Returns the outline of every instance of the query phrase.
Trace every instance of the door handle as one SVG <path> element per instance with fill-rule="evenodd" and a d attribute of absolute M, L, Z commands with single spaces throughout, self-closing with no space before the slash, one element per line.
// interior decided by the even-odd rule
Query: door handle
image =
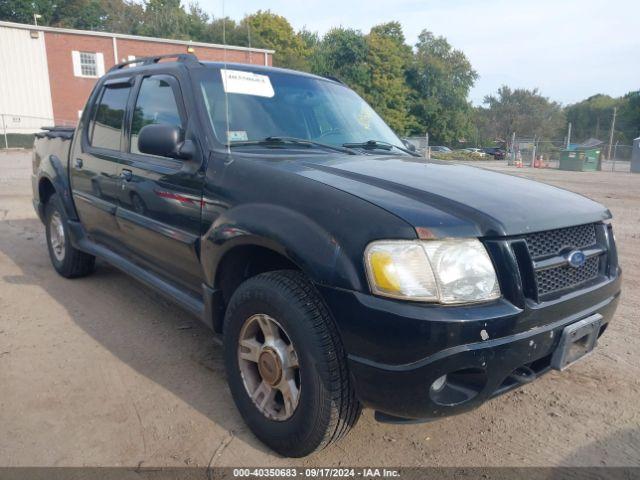
<path fill-rule="evenodd" d="M 131 180 L 133 176 L 132 171 L 128 169 L 123 169 L 120 174 L 120 177 L 127 182 Z"/>
<path fill-rule="evenodd" d="M 76 158 L 74 164 L 75 168 L 78 169 L 82 169 L 83 165 L 83 160 L 79 158 Z"/>

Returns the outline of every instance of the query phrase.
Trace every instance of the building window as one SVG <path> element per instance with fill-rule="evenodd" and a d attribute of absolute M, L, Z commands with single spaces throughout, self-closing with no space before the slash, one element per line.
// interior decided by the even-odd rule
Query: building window
<path fill-rule="evenodd" d="M 81 74 L 84 76 L 97 76 L 97 62 L 95 53 L 84 52 L 80 52 L 80 60 Z"/>
<path fill-rule="evenodd" d="M 100 52 L 88 52 L 72 51 L 72 56 L 74 75 L 78 77 L 95 78 L 102 76 L 104 73 L 104 55 Z"/>

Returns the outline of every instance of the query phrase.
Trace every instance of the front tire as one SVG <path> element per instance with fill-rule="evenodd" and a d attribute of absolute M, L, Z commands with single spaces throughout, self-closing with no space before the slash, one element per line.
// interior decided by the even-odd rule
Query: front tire
<path fill-rule="evenodd" d="M 56 271 L 62 276 L 68 278 L 72 278 L 85 276 L 93 272 L 95 264 L 95 257 L 77 249 L 70 243 L 69 230 L 66 214 L 60 205 L 60 201 L 57 194 L 53 194 L 49 199 L 45 207 L 45 217 L 46 237 L 49 254 L 51 262 Z"/>
<path fill-rule="evenodd" d="M 362 408 L 356 397 L 347 369 L 345 353 L 334 322 L 313 286 L 300 272 L 283 270 L 261 274 L 251 278 L 242 284 L 232 296 L 225 316 L 224 333 L 225 365 L 229 384 L 236 405 L 249 427 L 260 440 L 275 451 L 288 457 L 301 457 L 323 448 L 345 436 L 358 420 Z"/>

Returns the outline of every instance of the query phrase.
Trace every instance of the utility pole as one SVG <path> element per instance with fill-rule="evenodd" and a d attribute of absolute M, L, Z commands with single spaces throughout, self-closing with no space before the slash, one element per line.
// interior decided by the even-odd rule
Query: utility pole
<path fill-rule="evenodd" d="M 611 154 L 613 138 L 614 131 L 617 112 L 617 107 L 614 107 L 613 116 L 612 120 L 611 127 L 609 142 L 607 159 L 610 160 L 611 158 Z"/>
<path fill-rule="evenodd" d="M 570 149 L 569 148 L 571 141 L 571 137 L 572 125 L 570 121 L 568 124 L 568 129 L 566 141 L 566 149 Z"/>
<path fill-rule="evenodd" d="M 516 131 L 512 132 L 510 150 L 510 160 L 508 161 L 508 165 L 514 165 L 515 161 L 515 139 Z"/>

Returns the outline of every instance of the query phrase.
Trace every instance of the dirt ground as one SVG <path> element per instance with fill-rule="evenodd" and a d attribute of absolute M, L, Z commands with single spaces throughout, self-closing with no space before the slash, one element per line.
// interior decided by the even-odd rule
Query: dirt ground
<path fill-rule="evenodd" d="M 226 384 L 219 342 L 192 317 L 116 269 L 101 262 L 95 275 L 81 280 L 65 280 L 55 274 L 47 256 L 43 227 L 34 214 L 31 201 L 29 153 L 0 153 L 0 466 L 182 466 L 186 465 L 243 466 L 461 466 L 640 465 L 640 239 L 640 175 L 607 172 L 583 173 L 520 169 L 483 161 L 482 165 L 530 177 L 579 192 L 605 204 L 613 211 L 621 263 L 625 271 L 623 298 L 616 317 L 593 355 L 563 373 L 553 372 L 530 385 L 489 402 L 476 411 L 432 423 L 409 426 L 379 425 L 368 410 L 344 442 L 305 459 L 291 460 L 279 457 L 259 443 L 245 426 L 235 408 Z"/>

